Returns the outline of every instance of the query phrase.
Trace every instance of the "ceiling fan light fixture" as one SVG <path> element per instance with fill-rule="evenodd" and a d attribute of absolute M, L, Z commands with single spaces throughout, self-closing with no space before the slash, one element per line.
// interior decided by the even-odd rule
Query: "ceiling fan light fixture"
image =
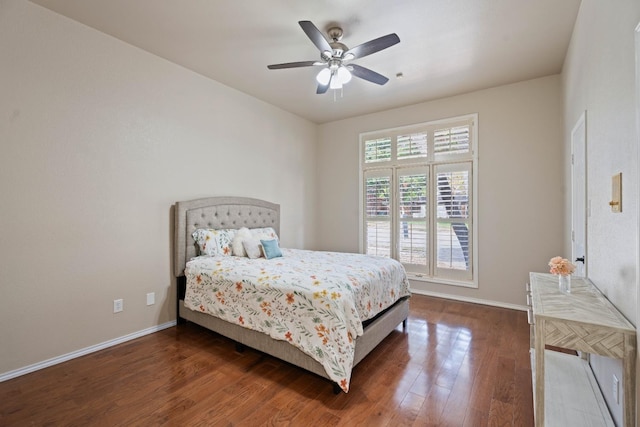
<path fill-rule="evenodd" d="M 349 82 L 351 80 L 352 76 L 351 72 L 346 68 L 346 67 L 342 66 L 337 70 L 337 77 L 341 84 L 345 84 Z"/>
<path fill-rule="evenodd" d="M 328 84 L 331 78 L 331 72 L 329 68 L 324 68 L 317 74 L 316 79 L 318 83 L 324 86 Z"/>

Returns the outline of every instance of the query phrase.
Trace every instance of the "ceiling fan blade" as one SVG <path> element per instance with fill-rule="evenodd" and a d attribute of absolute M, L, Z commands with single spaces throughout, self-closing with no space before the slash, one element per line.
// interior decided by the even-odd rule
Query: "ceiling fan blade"
<path fill-rule="evenodd" d="M 381 85 L 383 85 L 387 83 L 389 79 L 382 75 L 367 68 L 360 66 L 356 64 L 350 64 L 348 67 L 353 75 L 362 79 Z"/>
<path fill-rule="evenodd" d="M 325 84 L 327 85 L 318 84 L 316 94 L 322 94 L 326 93 L 329 88 L 329 83 Z"/>
<path fill-rule="evenodd" d="M 284 63 L 268 65 L 268 69 L 279 69 L 294 68 L 311 66 L 320 65 L 325 65 L 325 63 L 318 61 L 299 61 L 301 62 L 296 62 Z"/>
<path fill-rule="evenodd" d="M 333 52 L 333 50 L 325 37 L 311 21 L 299 21 L 299 24 L 308 37 L 321 52 L 330 51 L 328 52 Z"/>
<path fill-rule="evenodd" d="M 367 42 L 350 49 L 344 53 L 343 58 L 353 56 L 351 59 L 355 59 L 364 57 L 390 47 L 400 42 L 399 38 L 396 33 L 392 33 Z"/>

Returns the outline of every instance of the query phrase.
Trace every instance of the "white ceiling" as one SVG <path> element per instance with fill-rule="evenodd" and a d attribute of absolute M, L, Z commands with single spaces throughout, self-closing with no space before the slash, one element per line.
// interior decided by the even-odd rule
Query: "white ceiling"
<path fill-rule="evenodd" d="M 560 73 L 581 0 L 233 0 L 31 0 L 31 1 L 210 78 L 317 123 L 322 123 L 553 74 Z M 322 32 L 338 23 L 344 30 L 343 42 L 350 48 L 394 31 L 401 40 L 399 44 L 353 62 L 389 77 L 390 81 L 383 87 L 354 77 L 341 92 L 331 91 L 317 96 L 315 76 L 320 68 L 313 67 L 278 70 L 267 70 L 269 64 L 319 59 L 319 52 L 298 25 L 299 20 L 311 20 Z M 403 73 L 403 79 L 396 78 L 396 73 Z"/>

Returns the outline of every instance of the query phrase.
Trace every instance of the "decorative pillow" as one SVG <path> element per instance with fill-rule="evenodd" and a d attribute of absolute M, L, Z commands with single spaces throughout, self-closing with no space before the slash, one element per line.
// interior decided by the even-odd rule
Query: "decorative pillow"
<path fill-rule="evenodd" d="M 251 234 L 255 238 L 261 239 L 262 238 L 279 240 L 278 236 L 274 228 L 270 227 L 265 227 L 263 228 L 258 228 L 250 229 Z"/>
<path fill-rule="evenodd" d="M 260 240 L 253 238 L 251 238 L 243 241 L 243 246 L 246 252 L 247 256 L 251 259 L 256 259 L 261 257 L 262 255 Z"/>
<path fill-rule="evenodd" d="M 197 229 L 192 234 L 192 236 L 199 248 L 199 255 L 214 256 L 220 255 L 229 256 L 232 254 L 231 243 L 236 232 L 236 229 L 222 229 L 218 230 L 212 229 Z"/>
<path fill-rule="evenodd" d="M 276 239 L 272 239 L 270 240 L 261 240 L 261 242 L 265 258 L 270 259 L 283 256 Z"/>
<path fill-rule="evenodd" d="M 244 257 L 248 256 L 244 248 L 243 243 L 245 240 L 252 239 L 252 235 L 248 228 L 244 227 L 238 230 L 235 235 L 232 242 L 232 251 L 234 256 Z"/>

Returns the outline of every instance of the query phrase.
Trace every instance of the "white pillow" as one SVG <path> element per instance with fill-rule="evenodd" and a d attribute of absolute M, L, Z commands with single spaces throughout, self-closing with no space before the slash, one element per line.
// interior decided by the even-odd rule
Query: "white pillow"
<path fill-rule="evenodd" d="M 256 235 L 248 239 L 242 241 L 242 245 L 247 253 L 247 256 L 252 259 L 260 258 L 264 256 L 264 254 L 260 240 L 269 240 L 273 238 L 269 235 L 264 233 L 257 233 Z"/>
<path fill-rule="evenodd" d="M 248 256 L 244 248 L 243 242 L 248 239 L 252 239 L 252 235 L 248 228 L 243 227 L 237 231 L 232 242 L 232 251 L 234 256 L 244 257 Z"/>
<path fill-rule="evenodd" d="M 265 240 L 274 239 L 279 240 L 279 238 L 274 228 L 270 227 L 264 227 L 262 228 L 258 228 L 250 229 L 250 231 L 253 237 L 260 239 L 267 239 Z"/>
<path fill-rule="evenodd" d="M 256 238 L 251 238 L 243 241 L 243 246 L 245 250 L 247 255 L 250 259 L 254 259 L 262 257 L 262 252 L 260 240 Z"/>

